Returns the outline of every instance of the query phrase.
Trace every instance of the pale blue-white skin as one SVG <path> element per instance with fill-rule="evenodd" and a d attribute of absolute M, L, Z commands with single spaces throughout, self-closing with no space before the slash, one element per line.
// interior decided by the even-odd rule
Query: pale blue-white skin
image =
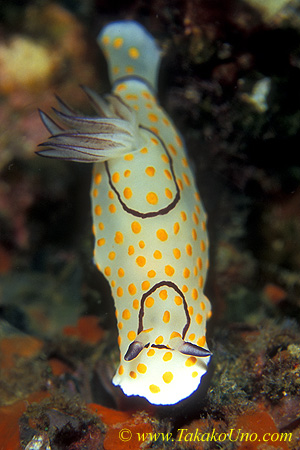
<path fill-rule="evenodd" d="M 155 95 L 157 72 L 161 53 L 151 35 L 136 22 L 125 21 L 110 24 L 99 34 L 99 43 L 108 60 L 109 71 L 113 86 L 113 93 L 104 100 L 92 91 L 85 89 L 100 117 L 96 118 L 81 117 L 60 101 L 61 112 L 55 111 L 64 128 L 42 113 L 42 119 L 52 135 L 39 153 L 45 156 L 95 163 L 91 191 L 95 245 L 94 258 L 98 268 L 102 271 L 110 284 L 115 303 L 119 334 L 120 364 L 112 383 L 120 386 L 126 395 L 139 395 L 154 404 L 173 404 L 189 396 L 198 387 L 211 356 L 206 343 L 206 320 L 211 314 L 210 303 L 203 291 L 208 266 L 206 216 L 185 152 L 183 143 L 171 120 L 158 104 Z"/>

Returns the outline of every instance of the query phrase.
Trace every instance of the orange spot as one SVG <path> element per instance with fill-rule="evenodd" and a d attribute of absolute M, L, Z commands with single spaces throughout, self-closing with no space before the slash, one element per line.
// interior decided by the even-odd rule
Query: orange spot
<path fill-rule="evenodd" d="M 123 328 L 123 323 L 121 322 L 118 323 L 118 328 L 121 329 Z"/>
<path fill-rule="evenodd" d="M 173 355 L 171 352 L 167 351 L 164 355 L 162 359 L 166 362 L 172 359 Z"/>
<path fill-rule="evenodd" d="M 199 221 L 198 217 L 195 212 L 194 214 L 193 212 L 192 217 L 192 218 L 195 224 L 198 225 Z"/>
<path fill-rule="evenodd" d="M 173 331 L 170 336 L 170 339 L 177 337 L 181 337 L 180 333 Z"/>
<path fill-rule="evenodd" d="M 151 142 L 155 145 L 158 145 L 159 143 L 160 142 L 156 139 L 152 137 L 150 138 Z"/>
<path fill-rule="evenodd" d="M 178 248 L 174 248 L 176 249 L 173 249 L 173 253 L 175 258 L 178 259 L 181 257 L 181 253 L 179 249 Z"/>
<path fill-rule="evenodd" d="M 165 163 L 169 164 L 169 157 L 168 159 L 167 155 L 163 154 L 161 156 L 162 161 Z"/>
<path fill-rule="evenodd" d="M 198 296 L 198 292 L 197 289 L 193 289 L 191 294 L 193 299 L 196 300 L 197 300 Z"/>
<path fill-rule="evenodd" d="M 123 277 L 125 274 L 124 269 L 123 268 L 119 268 L 118 271 L 118 273 L 119 277 Z"/>
<path fill-rule="evenodd" d="M 134 158 L 133 154 L 132 153 L 128 153 L 130 154 L 126 154 L 124 157 L 124 160 L 129 161 L 133 160 Z"/>
<path fill-rule="evenodd" d="M 162 300 L 166 300 L 168 296 L 167 292 L 168 291 L 164 289 L 159 292 L 159 296 Z"/>
<path fill-rule="evenodd" d="M 177 183 L 178 185 L 180 190 L 182 191 L 183 189 L 183 184 L 181 180 L 182 179 L 177 178 Z"/>
<path fill-rule="evenodd" d="M 128 94 L 124 97 L 128 100 L 138 100 L 138 96 L 134 94 Z"/>
<path fill-rule="evenodd" d="M 154 299 L 151 297 L 147 297 L 146 302 L 145 300 L 145 305 L 149 308 L 151 308 L 154 304 Z"/>
<path fill-rule="evenodd" d="M 133 331 L 129 331 L 127 335 L 128 339 L 132 341 L 136 338 L 136 333 Z"/>
<path fill-rule="evenodd" d="M 114 193 L 110 190 L 108 193 L 108 197 L 111 199 L 115 198 L 114 197 Z"/>
<path fill-rule="evenodd" d="M 194 310 L 192 306 L 189 306 L 188 309 L 188 311 L 191 317 L 193 314 Z"/>
<path fill-rule="evenodd" d="M 200 271 L 201 270 L 202 270 L 203 265 L 202 260 L 199 256 L 197 259 L 197 265 Z"/>
<path fill-rule="evenodd" d="M 124 372 L 124 367 L 121 365 L 120 364 L 118 371 L 119 375 L 122 375 Z"/>
<path fill-rule="evenodd" d="M 197 314 L 195 318 L 196 322 L 200 325 L 202 322 L 203 318 L 201 314 Z"/>
<path fill-rule="evenodd" d="M 154 278 L 156 276 L 156 272 L 154 270 L 150 270 L 149 272 L 148 270 L 147 276 L 150 278 Z"/>
<path fill-rule="evenodd" d="M 102 230 L 105 228 L 103 223 L 101 222 L 99 222 L 98 227 L 101 231 Z"/>
<path fill-rule="evenodd" d="M 165 383 L 169 383 L 173 380 L 173 376 L 172 372 L 165 372 L 162 377 Z"/>
<path fill-rule="evenodd" d="M 172 144 L 169 144 L 168 147 L 172 154 L 175 156 L 177 155 L 177 152 L 175 148 Z"/>
<path fill-rule="evenodd" d="M 190 367 L 196 364 L 197 359 L 194 357 L 190 357 L 186 360 L 185 365 L 188 367 Z"/>
<path fill-rule="evenodd" d="M 131 244 L 128 248 L 128 255 L 130 255 L 134 254 L 134 248 Z"/>
<path fill-rule="evenodd" d="M 196 371 L 195 370 L 192 374 L 193 379 L 194 378 L 198 376 L 198 372 Z"/>
<path fill-rule="evenodd" d="M 157 229 L 156 235 L 158 239 L 164 242 L 165 241 L 168 239 L 168 235 L 166 231 L 163 229 L 159 229 L 158 231 Z"/>
<path fill-rule="evenodd" d="M 137 375 L 134 371 L 130 371 L 129 375 L 131 375 L 129 376 L 134 379 L 138 376 Z"/>
<path fill-rule="evenodd" d="M 130 47 L 128 50 L 128 54 L 130 58 L 134 59 L 138 59 L 140 55 L 139 50 L 135 47 Z"/>
<path fill-rule="evenodd" d="M 117 295 L 118 297 L 122 297 L 123 295 L 123 291 L 122 287 L 118 287 L 117 290 Z"/>
<path fill-rule="evenodd" d="M 200 302 L 200 307 L 204 312 L 205 308 L 205 303 L 204 302 Z"/>
<path fill-rule="evenodd" d="M 182 164 L 184 167 L 188 167 L 188 163 L 186 158 L 184 158 L 186 157 L 182 158 Z"/>
<path fill-rule="evenodd" d="M 175 235 L 177 235 L 180 229 L 180 226 L 178 222 L 177 221 L 174 225 L 173 230 Z"/>
<path fill-rule="evenodd" d="M 200 276 L 198 282 L 200 288 L 203 288 L 203 282 L 204 284 L 203 279 L 203 278 L 204 277 Z"/>
<path fill-rule="evenodd" d="M 163 336 L 158 336 L 155 340 L 155 344 L 159 345 L 162 344 L 163 340 Z"/>
<path fill-rule="evenodd" d="M 110 276 L 111 274 L 111 269 L 108 265 L 106 268 L 105 266 L 104 273 L 106 276 Z"/>
<path fill-rule="evenodd" d="M 156 205 L 158 202 L 158 198 L 157 194 L 153 192 L 149 192 L 146 196 L 147 201 L 149 204 Z"/>
<path fill-rule="evenodd" d="M 102 207 L 101 209 L 100 205 L 96 205 L 95 210 L 95 214 L 98 216 L 100 216 L 102 212 Z"/>
<path fill-rule="evenodd" d="M 145 247 L 145 243 L 142 239 L 140 242 L 139 240 L 139 246 L 140 248 L 144 248 Z"/>
<path fill-rule="evenodd" d="M 132 221 L 131 228 L 133 232 L 133 233 L 137 234 L 140 233 L 141 229 L 141 225 L 138 222 L 134 221 L 133 223 Z"/>
<path fill-rule="evenodd" d="M 131 316 L 130 311 L 127 309 L 125 309 L 122 314 L 122 318 L 125 320 L 129 320 Z"/>
<path fill-rule="evenodd" d="M 141 149 L 140 152 L 140 153 L 144 154 L 148 153 L 148 149 L 145 147 Z"/>
<path fill-rule="evenodd" d="M 115 184 L 116 183 L 120 180 L 120 174 L 117 172 L 115 172 L 112 176 L 112 180 Z"/>
<path fill-rule="evenodd" d="M 145 266 L 146 262 L 146 261 L 145 257 L 141 256 L 139 256 L 136 258 L 136 262 L 139 267 L 141 267 Z"/>
<path fill-rule="evenodd" d="M 151 113 L 150 114 L 149 112 L 148 117 L 151 122 L 158 122 L 158 118 L 155 114 Z"/>
<path fill-rule="evenodd" d="M 165 175 L 168 180 L 171 180 L 172 178 L 172 176 L 169 170 L 165 169 L 164 172 Z"/>
<path fill-rule="evenodd" d="M 165 311 L 163 315 L 163 322 L 168 323 L 170 320 L 170 313 L 169 311 Z"/>
<path fill-rule="evenodd" d="M 101 183 L 102 179 L 102 175 L 99 173 L 97 173 L 94 178 L 95 185 L 96 183 L 97 185 Z"/>
<path fill-rule="evenodd" d="M 154 349 L 150 349 L 147 353 L 147 354 L 149 357 L 154 356 L 155 352 L 155 350 Z"/>
<path fill-rule="evenodd" d="M 140 363 L 139 365 L 138 363 L 137 370 L 138 372 L 143 374 L 146 373 L 147 369 L 147 366 L 144 364 Z"/>
<path fill-rule="evenodd" d="M 193 333 L 189 335 L 189 340 L 193 341 L 194 339 L 195 341 L 195 336 L 196 338 L 195 333 Z"/>
<path fill-rule="evenodd" d="M 131 171 L 127 169 L 127 170 L 124 171 L 124 177 L 129 177 L 131 173 Z"/>
<path fill-rule="evenodd" d="M 204 241 L 202 240 L 201 239 L 200 246 L 201 251 L 203 251 L 204 252 L 206 248 L 205 245 Z"/>
<path fill-rule="evenodd" d="M 103 36 L 102 41 L 102 42 L 104 45 L 108 45 L 110 42 L 110 37 L 108 36 Z"/>
<path fill-rule="evenodd" d="M 171 190 L 167 188 L 165 190 L 165 195 L 167 198 L 172 199 L 173 195 Z"/>
<path fill-rule="evenodd" d="M 206 337 L 204 336 L 200 337 L 197 341 L 197 345 L 201 347 L 205 345 L 206 341 Z"/>
<path fill-rule="evenodd" d="M 192 230 L 192 234 L 193 240 L 195 240 L 196 242 L 197 238 L 197 233 L 195 229 Z"/>
<path fill-rule="evenodd" d="M 151 393 L 155 394 L 160 392 L 160 388 L 156 385 L 152 384 L 149 386 L 149 391 L 150 389 Z"/>
<path fill-rule="evenodd" d="M 162 254 L 159 250 L 155 250 L 154 254 L 153 252 L 153 257 L 156 259 L 160 259 L 162 258 Z"/>
<path fill-rule="evenodd" d="M 116 253 L 113 251 L 111 251 L 108 256 L 110 260 L 114 260 L 115 259 Z"/>
<path fill-rule="evenodd" d="M 167 120 L 169 119 L 166 119 L 164 116 L 162 120 L 164 124 L 164 125 L 169 126 L 170 124 L 171 123 Z"/>
<path fill-rule="evenodd" d="M 184 181 L 187 186 L 190 186 L 191 183 L 189 178 L 184 172 L 182 175 Z"/>
<path fill-rule="evenodd" d="M 186 221 L 187 220 L 187 216 L 185 212 L 183 210 L 180 214 L 183 221 Z"/>
<path fill-rule="evenodd" d="M 203 231 L 206 231 L 206 225 L 205 221 L 202 221 L 202 224 L 201 224 Z"/>
<path fill-rule="evenodd" d="M 178 145 L 181 146 L 183 145 L 182 142 L 181 138 L 180 138 L 177 134 L 175 138 Z"/>
<path fill-rule="evenodd" d="M 124 239 L 123 236 L 124 235 L 120 232 L 118 230 L 115 234 L 115 235 L 114 239 L 115 243 L 120 244 L 122 244 Z"/>
<path fill-rule="evenodd" d="M 109 205 L 109 210 L 112 214 L 116 212 L 116 206 L 114 204 L 110 204 L 112 205 Z"/>
<path fill-rule="evenodd" d="M 148 290 L 150 286 L 150 282 L 147 280 L 145 281 L 143 281 L 141 285 L 142 289 L 144 290 Z"/>
<path fill-rule="evenodd" d="M 122 47 L 124 41 L 123 38 L 119 37 L 117 38 L 115 38 L 113 42 L 113 47 L 116 49 L 120 49 L 118 48 Z"/>
<path fill-rule="evenodd" d="M 158 135 L 159 134 L 159 130 L 155 127 L 151 126 L 150 129 L 152 132 Z"/>
<path fill-rule="evenodd" d="M 182 286 L 182 290 L 185 294 L 188 290 L 188 287 L 185 285 Z"/>
<path fill-rule="evenodd" d="M 124 196 L 126 199 L 130 199 L 132 196 L 132 190 L 128 187 L 126 187 L 123 191 Z"/>
<path fill-rule="evenodd" d="M 198 192 L 195 192 L 194 197 L 195 195 L 195 199 L 199 202 L 200 202 L 200 196 Z"/>
<path fill-rule="evenodd" d="M 173 276 L 175 272 L 175 270 L 172 266 L 168 265 L 165 266 L 165 271 L 166 275 L 171 276 Z"/>
<path fill-rule="evenodd" d="M 183 271 L 183 274 L 184 278 L 189 278 L 190 274 L 190 270 L 187 268 L 186 267 Z"/>
<path fill-rule="evenodd" d="M 133 302 L 133 308 L 137 310 L 139 309 L 139 302 L 136 298 Z"/>
<path fill-rule="evenodd" d="M 119 92 L 127 89 L 127 85 L 124 83 L 119 84 L 116 88 L 116 91 Z"/>
<path fill-rule="evenodd" d="M 180 306 L 181 305 L 183 301 L 181 297 L 182 296 L 175 296 L 174 300 L 176 305 Z"/>
<path fill-rule="evenodd" d="M 125 69 L 125 71 L 129 74 L 130 74 L 134 73 L 134 67 L 130 66 L 126 66 Z"/>
<path fill-rule="evenodd" d="M 94 189 L 93 192 L 93 197 L 97 197 L 98 195 L 98 189 Z"/>
<path fill-rule="evenodd" d="M 187 244 L 186 247 L 186 251 L 187 255 L 191 256 L 192 254 L 192 248 L 190 244 Z"/>
<path fill-rule="evenodd" d="M 152 99 L 151 98 L 151 96 L 147 91 L 143 91 L 142 94 L 142 96 L 148 100 Z"/>
<path fill-rule="evenodd" d="M 148 176 L 153 177 L 155 174 L 155 168 L 151 166 L 148 166 L 145 170 L 145 172 Z"/>

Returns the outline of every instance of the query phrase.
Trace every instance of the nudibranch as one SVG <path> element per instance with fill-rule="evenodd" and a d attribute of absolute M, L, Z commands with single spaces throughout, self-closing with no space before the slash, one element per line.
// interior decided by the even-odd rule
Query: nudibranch
<path fill-rule="evenodd" d="M 112 93 L 103 98 L 88 88 L 84 89 L 100 117 L 82 117 L 59 100 L 61 111 L 54 110 L 58 123 L 41 111 L 42 120 L 52 135 L 38 153 L 43 156 L 94 163 L 91 193 L 95 242 L 94 258 L 98 269 L 102 271 L 110 284 L 115 303 L 120 349 L 120 363 L 112 383 L 120 386 L 125 394 L 144 397 L 153 404 L 174 404 L 191 395 L 197 388 L 212 356 L 206 344 L 206 321 L 211 315 L 210 302 L 203 292 L 208 264 L 208 241 L 206 227 L 206 216 L 185 151 L 183 141 L 171 120 L 158 104 L 155 93 L 161 53 L 152 36 L 140 25 L 132 20 L 108 24 L 99 35 L 99 43 L 107 59 L 113 88 Z"/>

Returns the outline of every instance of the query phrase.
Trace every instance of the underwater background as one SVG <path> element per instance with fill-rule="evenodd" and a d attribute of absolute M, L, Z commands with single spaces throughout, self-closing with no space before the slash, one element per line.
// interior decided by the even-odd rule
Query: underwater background
<path fill-rule="evenodd" d="M 300 0 L 272 0 L 138 0 L 110 2 L 106 0 L 48 1 L 0 1 L 0 449 L 126 449 L 168 448 L 183 449 L 300 449 L 300 163 Z M 116 324 L 110 288 L 92 261 L 93 243 L 89 191 L 92 166 L 36 157 L 37 145 L 49 137 L 39 117 L 38 108 L 49 113 L 57 95 L 73 108 L 87 115 L 94 113 L 79 85 L 85 85 L 102 94 L 110 91 L 105 60 L 96 42 L 97 34 L 107 22 L 125 19 L 137 20 L 155 37 L 164 54 L 160 75 L 158 95 L 160 103 L 174 121 L 184 138 L 207 214 L 210 245 L 210 267 L 205 292 L 211 301 L 213 314 L 208 324 L 207 342 L 214 355 L 203 389 L 173 407 L 156 407 L 139 398 L 128 398 L 110 383 L 119 361 Z M 130 440 L 120 434 L 123 429 L 132 431 Z M 232 432 L 248 433 L 248 440 Z M 262 440 L 270 432 L 269 441 Z"/>

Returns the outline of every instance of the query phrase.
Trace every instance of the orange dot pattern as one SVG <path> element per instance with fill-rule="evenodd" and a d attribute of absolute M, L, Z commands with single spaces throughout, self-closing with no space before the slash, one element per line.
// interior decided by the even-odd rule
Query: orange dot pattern
<path fill-rule="evenodd" d="M 121 155 L 95 164 L 91 192 L 95 246 L 94 257 L 97 267 L 101 268 L 111 287 L 117 313 L 118 341 L 120 348 L 120 365 L 112 383 L 120 386 L 127 395 L 140 395 L 157 404 L 169 404 L 189 395 L 199 384 L 210 357 L 200 358 L 183 354 L 178 349 L 182 340 L 207 348 L 205 335 L 207 318 L 211 315 L 210 304 L 203 292 L 208 264 L 208 245 L 205 213 L 185 151 L 182 139 L 146 84 L 135 77 L 145 68 L 145 53 L 150 58 L 153 50 L 146 51 L 147 45 L 155 45 L 148 33 L 140 40 L 130 38 L 133 34 L 122 30 L 119 22 L 119 30 L 107 28 L 100 37 L 101 44 L 110 61 L 111 76 L 114 81 L 114 94 L 121 99 L 124 109 L 116 113 L 117 120 L 127 120 L 125 116 L 131 114 L 137 125 L 134 145 Z M 147 346 L 132 360 L 123 359 L 130 345 L 135 340 Z M 131 125 L 123 127 L 131 134 Z"/>

